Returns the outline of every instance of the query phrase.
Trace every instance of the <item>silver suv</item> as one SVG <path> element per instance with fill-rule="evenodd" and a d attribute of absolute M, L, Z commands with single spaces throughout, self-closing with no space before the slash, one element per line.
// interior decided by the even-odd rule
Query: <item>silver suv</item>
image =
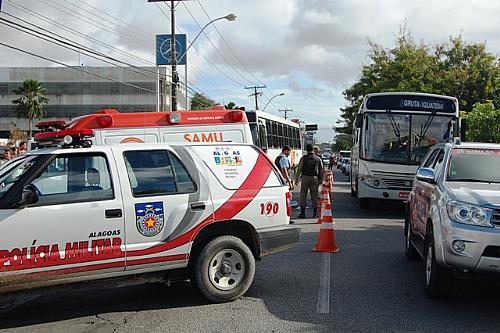
<path fill-rule="evenodd" d="M 449 295 L 452 290 L 454 278 L 461 277 L 468 278 L 483 274 L 500 276 L 500 144 L 462 143 L 439 143 L 429 151 L 417 172 L 407 204 L 405 227 L 406 244 L 405 249 L 406 255 L 409 259 L 424 258 L 424 284 L 426 294 L 433 299 Z"/>

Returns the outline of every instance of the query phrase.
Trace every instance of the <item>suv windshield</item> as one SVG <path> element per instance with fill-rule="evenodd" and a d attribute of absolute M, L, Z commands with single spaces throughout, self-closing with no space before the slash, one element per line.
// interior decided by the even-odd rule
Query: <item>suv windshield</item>
<path fill-rule="evenodd" d="M 430 114 L 425 114 L 421 115 L 396 113 L 390 111 L 385 113 L 367 113 L 366 115 L 363 135 L 362 152 L 362 158 L 373 161 L 389 163 L 418 165 L 431 146 L 437 143 L 442 142 L 452 136 L 452 123 L 453 117 L 449 116 L 434 116 Z"/>
<path fill-rule="evenodd" d="M 459 148 L 452 150 L 450 164 L 447 175 L 447 181 L 453 181 L 476 182 L 500 183 L 500 174 L 498 171 L 498 167 L 500 164 L 500 149 L 471 149 Z"/>
<path fill-rule="evenodd" d="M 35 163 L 38 158 L 37 156 L 23 156 L 23 158 L 20 158 L 15 161 L 10 162 L 8 166 L 7 166 L 1 170 L 0 179 L 0 200 L 5 194 L 18 179 Z"/>

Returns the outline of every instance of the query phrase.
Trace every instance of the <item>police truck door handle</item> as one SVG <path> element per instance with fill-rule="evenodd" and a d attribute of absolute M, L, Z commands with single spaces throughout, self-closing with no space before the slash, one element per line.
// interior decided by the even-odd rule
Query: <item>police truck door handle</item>
<path fill-rule="evenodd" d="M 122 210 L 120 209 L 110 209 L 105 211 L 105 217 L 108 218 L 118 218 L 122 217 Z"/>
<path fill-rule="evenodd" d="M 205 204 L 206 203 L 200 202 L 196 203 L 192 203 L 190 206 L 192 211 L 193 210 L 205 210 L 206 207 Z"/>

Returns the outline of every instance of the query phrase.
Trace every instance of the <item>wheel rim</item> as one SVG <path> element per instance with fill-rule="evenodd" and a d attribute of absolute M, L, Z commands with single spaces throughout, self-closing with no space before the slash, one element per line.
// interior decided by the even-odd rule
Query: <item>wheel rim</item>
<path fill-rule="evenodd" d="M 212 284 L 218 289 L 225 291 L 233 289 L 240 283 L 244 276 L 246 271 L 245 263 L 243 258 L 237 251 L 230 249 L 225 249 L 220 251 L 211 259 L 209 267 L 209 277 Z"/>
<path fill-rule="evenodd" d="M 429 244 L 427 251 L 426 261 L 425 265 L 426 271 L 426 285 L 429 285 L 432 273 L 432 269 L 433 253 L 431 244 Z"/>

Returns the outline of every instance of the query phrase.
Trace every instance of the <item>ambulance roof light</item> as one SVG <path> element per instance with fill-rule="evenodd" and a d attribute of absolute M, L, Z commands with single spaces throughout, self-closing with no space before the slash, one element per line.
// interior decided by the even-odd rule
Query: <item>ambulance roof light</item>
<path fill-rule="evenodd" d="M 61 145 L 61 143 L 63 147 L 90 147 L 92 143 L 88 139 L 94 136 L 93 130 L 87 129 L 81 130 L 66 130 L 51 132 L 47 132 L 39 133 L 35 134 L 35 140 L 39 142 L 39 146 L 50 146 Z"/>
<path fill-rule="evenodd" d="M 171 112 L 169 118 L 170 123 L 175 124 L 177 124 L 181 122 L 181 114 L 178 112 Z"/>
<path fill-rule="evenodd" d="M 241 111 L 233 110 L 235 111 L 231 111 L 231 119 L 235 122 L 240 122 L 243 118 L 243 112 Z"/>
<path fill-rule="evenodd" d="M 101 128 L 110 127 L 113 125 L 113 118 L 109 115 L 103 115 L 97 117 L 97 121 L 99 125 Z"/>

